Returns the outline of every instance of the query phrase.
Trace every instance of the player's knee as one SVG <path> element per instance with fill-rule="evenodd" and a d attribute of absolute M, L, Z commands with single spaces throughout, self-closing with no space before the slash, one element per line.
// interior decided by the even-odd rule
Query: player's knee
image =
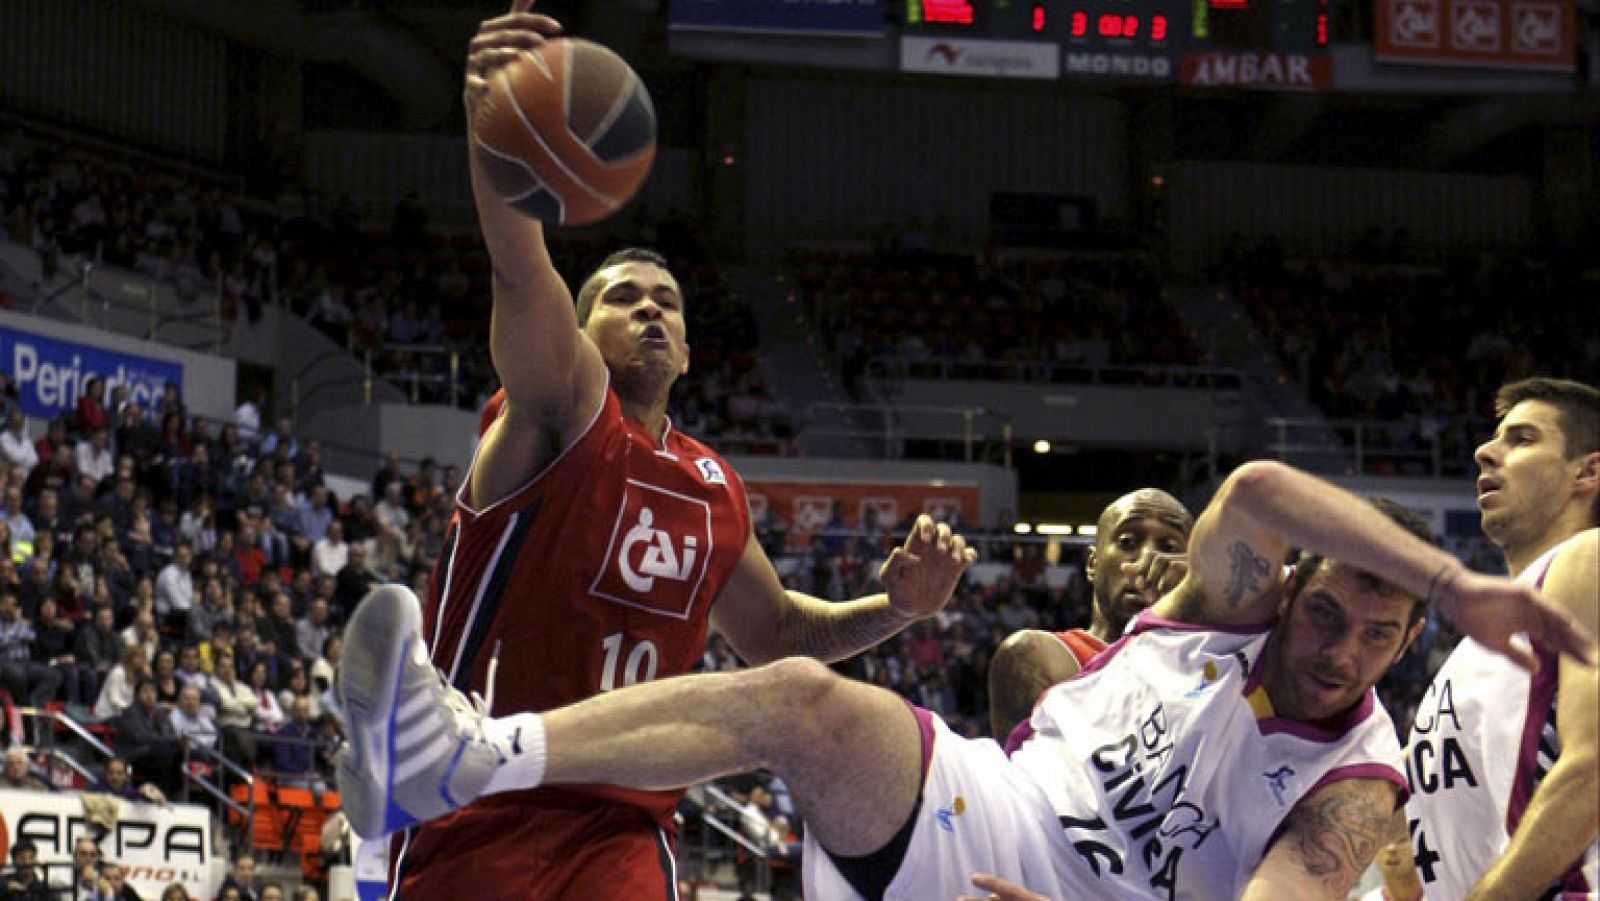
<path fill-rule="evenodd" d="M 763 715 L 774 717 L 780 728 L 757 730 L 750 735 L 757 745 L 755 749 L 765 759 L 773 748 L 781 750 L 806 744 L 808 724 L 830 718 L 827 711 L 837 694 L 836 690 L 842 680 L 825 665 L 812 658 L 788 658 L 748 671 L 755 682 L 745 696 L 747 700 L 760 706 Z"/>
<path fill-rule="evenodd" d="M 793 657 L 779 660 L 759 669 L 779 702 L 794 709 L 804 709 L 821 701 L 840 678 L 825 665 L 813 658 Z"/>

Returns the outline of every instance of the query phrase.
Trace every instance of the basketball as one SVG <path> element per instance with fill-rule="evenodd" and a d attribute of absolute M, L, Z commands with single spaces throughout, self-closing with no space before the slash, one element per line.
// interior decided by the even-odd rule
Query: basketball
<path fill-rule="evenodd" d="M 474 151 L 493 189 L 509 204 L 528 215 L 551 224 L 578 225 L 599 221 L 615 212 L 633 197 L 649 172 L 656 148 L 656 121 L 653 106 L 643 82 L 624 60 L 608 48 L 583 39 L 558 37 L 491 75 L 488 95 L 479 103 L 471 125 Z"/>

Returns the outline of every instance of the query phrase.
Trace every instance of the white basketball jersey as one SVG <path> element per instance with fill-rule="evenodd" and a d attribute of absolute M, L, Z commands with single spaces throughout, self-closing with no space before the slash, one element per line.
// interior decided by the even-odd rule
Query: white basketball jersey
<path fill-rule="evenodd" d="M 1560 753 L 1555 726 L 1558 660 L 1542 653 L 1537 676 L 1469 638 L 1464 638 L 1441 667 L 1418 707 L 1407 748 L 1407 772 L 1413 792 L 1407 811 L 1416 861 L 1428 898 L 1444 901 L 1463 898 L 1504 851 L 1535 790 Z M 1583 894 L 1600 887 L 1600 845 L 1592 843 L 1583 857 L 1544 897 L 1554 897 L 1563 892 Z M 1567 541 L 1546 552 L 1516 578 L 1519 582 L 1541 585 L 1552 561 Z"/>
<path fill-rule="evenodd" d="M 1261 683 L 1260 661 L 1270 633 L 1263 627 L 1222 630 L 1166 621 L 1146 612 L 1137 617 L 1130 634 L 1097 657 L 1078 678 L 1050 688 L 1030 719 L 1033 733 L 1011 757 L 1043 789 L 1094 887 L 1083 896 L 1108 899 L 1237 899 L 1292 807 L 1315 788 L 1345 778 L 1384 778 L 1394 783 L 1403 795 L 1402 756 L 1393 724 L 1371 691 L 1332 731 L 1272 716 L 1259 717 L 1249 698 Z"/>

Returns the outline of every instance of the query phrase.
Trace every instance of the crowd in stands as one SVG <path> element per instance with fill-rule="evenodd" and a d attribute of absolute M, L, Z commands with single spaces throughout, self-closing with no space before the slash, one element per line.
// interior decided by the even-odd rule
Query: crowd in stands
<path fill-rule="evenodd" d="M 400 581 L 421 589 L 441 550 L 460 471 L 424 460 L 409 472 L 391 453 L 364 494 L 338 498 L 328 487 L 318 442 L 297 437 L 290 423 L 216 422 L 189 415 L 175 389 L 145 409 L 90 379 L 73 409 L 34 433 L 11 395 L 0 400 L 0 685 L 13 705 L 56 706 L 106 732 L 118 756 L 104 762 L 96 791 L 130 799 L 171 797 L 185 789 L 185 760 L 207 748 L 306 786 L 327 787 L 341 713 L 332 686 L 339 662 L 342 624 L 375 581 Z M 440 235 L 414 197 L 401 199 L 387 233 L 369 231 L 347 198 L 323 208 L 298 188 L 265 203 L 186 173 L 153 171 L 15 135 L 0 137 L 0 222 L 10 239 L 39 251 L 49 277 L 74 255 L 163 278 L 190 300 L 219 285 L 228 318 L 279 304 L 389 371 L 436 377 L 414 382 L 418 399 L 472 405 L 494 384 L 482 330 L 488 311 L 487 262 L 477 239 Z M 1362 243 L 1348 260 L 1296 264 L 1271 241 L 1228 248 L 1219 275 L 1268 338 L 1281 363 L 1332 416 L 1405 422 L 1411 440 L 1437 435 L 1446 461 L 1465 461 L 1487 428 L 1492 387 L 1534 369 L 1595 380 L 1600 342 L 1567 268 L 1503 254 L 1419 266 Z M 872 364 L 902 376 L 1079 380 L 1085 371 L 1202 363 L 1202 355 L 1162 293 L 1159 268 L 1138 254 L 974 260 L 909 241 L 868 253 L 805 252 L 790 261 L 802 302 L 854 392 Z M 990 653 L 1013 630 L 1085 627 L 1091 617 L 1080 547 L 1062 548 L 1063 582 L 1047 580 L 1042 543 L 989 542 L 984 561 L 1011 564 L 999 579 L 963 581 L 946 610 L 839 668 L 943 715 L 958 734 L 986 733 Z M 675 425 L 729 452 L 791 453 L 794 427 L 759 375 L 755 321 L 714 264 L 699 228 L 667 220 L 634 237 L 665 252 L 685 290 L 694 366 L 673 394 Z M 906 535 L 903 526 L 836 518 L 796 549 L 779 521 L 758 522 L 758 535 L 790 587 L 838 600 L 869 592 L 879 559 Z M 1378 688 L 1403 736 L 1427 681 L 1457 638 L 1449 623 L 1433 623 Z M 794 823 L 768 780 L 736 787 L 753 827 L 776 847 L 791 847 Z M 0 786 L 50 791 L 24 735 L 0 731 L 11 744 Z M 554 254 L 572 285 L 617 243 L 556 238 Z M 711 635 L 703 668 L 728 670 L 741 664 L 721 636 Z M 452 397 L 444 369 L 453 354 L 459 365 Z"/>
<path fill-rule="evenodd" d="M 264 304 L 281 304 L 357 355 L 370 355 L 375 371 L 392 379 L 414 400 L 477 407 L 495 385 L 485 329 L 491 296 L 487 255 L 476 232 L 452 235 L 430 224 L 427 210 L 412 193 L 398 200 L 388 230 L 368 228 L 348 195 L 325 204 L 308 191 L 291 185 L 270 200 L 250 197 L 221 183 L 205 183 L 189 172 L 128 165 L 103 154 L 11 132 L 0 136 L 0 229 L 11 242 L 30 246 L 40 254 L 46 283 L 63 271 L 64 261 L 78 259 L 134 270 L 169 283 L 185 304 L 216 288 L 223 322 L 259 318 Z M 758 338 L 748 304 L 731 291 L 712 260 L 702 229 L 679 216 L 631 225 L 627 235 L 598 240 L 550 235 L 552 253 L 572 287 L 623 240 L 657 248 L 667 257 L 686 294 L 693 365 L 675 392 L 673 418 L 689 433 L 717 440 L 732 452 L 776 454 L 792 452 L 793 425 L 768 390 L 753 351 Z"/>
<path fill-rule="evenodd" d="M 97 784 L 72 787 L 119 797 L 161 801 L 185 791 L 185 769 L 213 749 L 278 781 L 321 790 L 332 785 L 332 756 L 341 723 L 333 686 L 342 642 L 338 628 L 373 582 L 423 583 L 441 547 L 457 474 L 427 461 L 406 473 L 392 454 L 372 480 L 370 497 L 338 498 L 326 486 L 316 443 L 297 439 L 286 422 L 246 440 L 235 425 L 190 417 L 171 388 L 147 410 L 90 379 L 75 409 L 52 420 L 43 435 L 32 435 L 14 397 L 0 395 L 6 426 L 0 450 L 0 683 L 8 710 L 25 705 L 62 711 L 103 734 L 117 757 L 92 764 L 102 772 Z M 21 781 L 42 760 L 20 754 L 22 743 L 42 739 L 47 720 L 34 717 L 32 729 L 0 729 L 22 759 Z"/>
<path fill-rule="evenodd" d="M 1491 429 L 1493 392 L 1505 382 L 1535 374 L 1572 377 L 1593 383 L 1600 374 L 1600 332 L 1594 328 L 1592 261 L 1556 251 L 1531 252 L 1518 248 L 1477 252 L 1458 247 L 1424 254 L 1403 230 L 1385 236 L 1373 229 L 1358 237 L 1347 254 L 1332 259 L 1294 260 L 1273 236 L 1252 244 L 1236 234 L 1221 254 L 1217 276 L 1248 312 L 1275 355 L 1279 367 L 1332 419 L 1381 421 L 1382 442 L 1399 449 L 1424 450 L 1437 440 L 1446 473 L 1458 474 L 1470 465 L 1472 450 Z M 1381 468 L 1379 474 L 1423 474 L 1420 461 Z"/>
<path fill-rule="evenodd" d="M 1061 254 L 1000 258 L 931 251 L 903 237 L 873 251 L 800 250 L 788 262 L 804 309 L 840 367 L 847 390 L 860 399 L 862 378 L 872 366 L 883 376 L 1031 381 L 1091 381 L 1106 367 L 1193 366 L 1201 359 L 1192 335 L 1163 295 L 1159 268 L 1149 256 L 1137 253 Z"/>

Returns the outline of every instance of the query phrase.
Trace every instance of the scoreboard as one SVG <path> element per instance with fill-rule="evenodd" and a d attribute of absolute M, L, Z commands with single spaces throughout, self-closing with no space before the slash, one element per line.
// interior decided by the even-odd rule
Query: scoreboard
<path fill-rule="evenodd" d="M 1169 82 L 1177 79 L 1180 59 L 1230 60 L 1239 54 L 1255 57 L 1244 65 L 1245 71 L 1271 71 L 1273 57 L 1321 55 L 1328 43 L 1328 0 L 906 0 L 902 33 L 907 35 L 1052 45 L 1059 48 L 1062 76 L 1069 80 L 1138 82 Z"/>
<path fill-rule="evenodd" d="M 906 0 L 906 30 L 917 33 L 940 33 L 1004 39 L 1042 39 L 1078 42 L 1085 45 L 1164 47 L 1177 36 L 1173 19 L 1174 0 Z"/>

